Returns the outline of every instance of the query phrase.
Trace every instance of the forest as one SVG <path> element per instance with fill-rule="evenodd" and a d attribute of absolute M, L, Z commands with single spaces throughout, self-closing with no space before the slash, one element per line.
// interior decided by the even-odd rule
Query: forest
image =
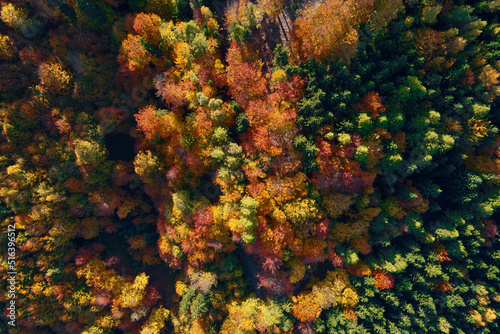
<path fill-rule="evenodd" d="M 253 334 L 262 333 L 341 334 L 500 333 L 500 130 L 500 0 L 0 0 L 0 334 Z"/>

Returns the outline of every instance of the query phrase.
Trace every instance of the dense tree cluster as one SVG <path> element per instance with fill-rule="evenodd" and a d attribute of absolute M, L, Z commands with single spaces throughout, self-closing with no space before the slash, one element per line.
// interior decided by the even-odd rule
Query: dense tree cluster
<path fill-rule="evenodd" d="M 0 333 L 208 333 L 497 333 L 500 329 L 500 243 L 497 229 L 500 218 L 500 5 L 498 1 L 406 0 L 233 0 L 219 18 L 212 2 L 199 0 L 104 0 L 44 1 L 0 0 L 0 154 L 1 290 L 8 290 L 7 226 L 16 226 L 16 327 L 0 322 Z M 282 42 L 276 45 L 261 37 L 271 26 L 282 32 Z M 0 303 L 4 311 L 10 299 L 2 292 Z"/>

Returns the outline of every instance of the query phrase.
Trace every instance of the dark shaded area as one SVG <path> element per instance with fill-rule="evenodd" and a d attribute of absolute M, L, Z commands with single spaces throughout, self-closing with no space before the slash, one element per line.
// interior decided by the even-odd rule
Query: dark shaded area
<path fill-rule="evenodd" d="M 116 257 L 119 261 L 110 266 L 120 275 L 126 277 L 134 277 L 144 271 L 149 278 L 149 285 L 153 287 L 163 296 L 162 300 L 165 307 L 169 308 L 173 307 L 175 303 L 173 299 L 175 295 L 175 279 L 177 274 L 164 263 L 152 266 L 147 266 L 140 262 L 134 260 L 128 251 L 129 243 L 125 240 L 132 235 L 140 234 L 144 236 L 146 240 L 152 238 L 147 231 L 139 231 L 140 233 L 129 234 L 121 229 L 118 233 L 110 234 L 98 238 L 106 247 L 100 257 L 106 261 L 112 257 Z M 148 247 L 154 247 L 153 244 L 148 243 Z M 139 226 L 153 226 L 151 225 L 143 224 Z M 77 241 L 83 245 L 82 241 Z"/>
<path fill-rule="evenodd" d="M 135 155 L 134 146 L 135 146 L 135 142 L 134 138 L 127 134 L 121 133 L 116 134 L 112 133 L 107 135 L 104 137 L 110 160 L 115 161 L 121 160 L 123 161 L 130 162 L 134 159 Z"/>
<path fill-rule="evenodd" d="M 71 240 L 71 241 L 75 247 L 76 248 L 78 249 L 88 244 L 89 244 L 93 242 L 88 240 L 81 237 L 76 237 L 72 239 Z"/>
<path fill-rule="evenodd" d="M 149 266 L 144 268 L 145 273 L 149 276 L 149 281 L 151 285 L 157 289 L 157 291 L 163 295 L 162 301 L 165 308 L 172 308 L 175 304 L 173 298 L 175 295 L 175 280 L 177 273 L 170 269 L 167 263 L 163 263 L 153 266 Z"/>
<path fill-rule="evenodd" d="M 134 260 L 128 252 L 127 249 L 129 245 L 123 237 L 117 234 L 106 234 L 108 235 L 99 236 L 98 238 L 100 242 L 106 247 L 101 255 L 101 259 L 105 261 L 112 257 L 116 257 L 118 260 L 118 262 L 110 267 L 116 271 L 118 275 L 126 277 L 134 277 L 137 275 L 137 271 L 133 266 L 138 266 L 138 262 Z"/>
<path fill-rule="evenodd" d="M 240 244 L 237 248 L 236 253 L 242 265 L 244 273 L 244 277 L 248 280 L 251 291 L 255 293 L 257 297 L 263 299 L 263 295 L 262 291 L 258 288 L 257 281 L 258 283 L 257 272 L 257 266 L 254 259 L 253 259 L 252 255 L 248 254 Z"/>
<path fill-rule="evenodd" d="M 219 186 L 212 181 L 215 177 L 215 172 L 213 172 L 204 176 L 200 181 L 199 186 L 193 189 L 194 195 L 196 199 L 203 196 L 209 199 L 212 204 L 217 203 L 222 193 Z"/>
<path fill-rule="evenodd" d="M 188 0 L 179 0 L 177 6 L 172 14 L 173 17 L 176 22 L 184 21 L 188 21 L 192 19 L 193 17 L 193 12 L 191 8 L 190 3 Z"/>

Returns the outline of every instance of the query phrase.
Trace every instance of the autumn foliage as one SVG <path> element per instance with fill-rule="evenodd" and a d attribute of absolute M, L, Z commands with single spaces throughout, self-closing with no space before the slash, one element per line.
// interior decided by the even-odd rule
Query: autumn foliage
<path fill-rule="evenodd" d="M 0 333 L 130 333 L 134 334 L 191 333 L 498 333 L 500 295 L 499 266 L 500 153 L 499 116 L 500 48 L 497 1 L 488 1 L 328 0 L 322 1 L 234 0 L 222 8 L 209 1 L 168 0 L 36 1 L 6 0 L 0 1 L 0 213 L 2 244 L 1 289 L 10 292 L 10 279 L 15 272 L 15 298 L 2 292 Z M 9 316 L 13 298 L 16 306 L 15 321 Z"/>
<path fill-rule="evenodd" d="M 318 60 L 338 60 L 349 61 L 354 55 L 358 41 L 358 34 L 356 30 L 357 26 L 367 20 L 373 8 L 374 2 L 370 1 L 347 1 L 330 0 L 323 2 L 309 4 L 301 11 L 300 16 L 294 23 L 292 47 L 301 61 L 313 59 Z"/>

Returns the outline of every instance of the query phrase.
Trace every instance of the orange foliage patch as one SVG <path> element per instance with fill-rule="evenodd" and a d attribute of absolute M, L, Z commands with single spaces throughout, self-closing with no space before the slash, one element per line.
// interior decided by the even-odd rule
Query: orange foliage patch
<path fill-rule="evenodd" d="M 294 51 L 300 60 L 303 61 L 314 59 L 318 61 L 336 59 L 340 59 L 347 61 L 353 57 L 358 43 L 358 35 L 356 29 L 358 25 L 366 21 L 376 1 L 357 1 L 349 0 L 345 1 L 337 0 L 328 0 L 320 3 L 312 3 L 306 6 L 301 12 L 299 18 L 294 22 L 294 26 L 292 32 L 292 46 Z"/>

